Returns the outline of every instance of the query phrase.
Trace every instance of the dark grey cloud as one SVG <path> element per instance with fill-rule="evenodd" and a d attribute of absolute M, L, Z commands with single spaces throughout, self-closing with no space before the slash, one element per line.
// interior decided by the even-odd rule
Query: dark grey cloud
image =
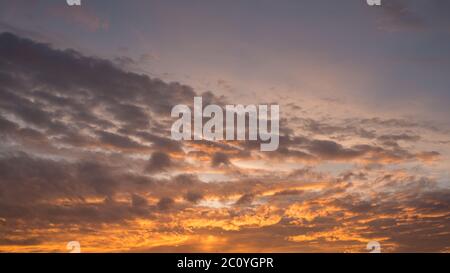
<path fill-rule="evenodd" d="M 320 122 L 316 120 L 312 119 L 306 119 L 295 117 L 294 121 L 302 123 L 302 129 L 305 131 L 310 132 L 317 135 L 323 135 L 332 136 L 336 135 L 340 137 L 345 136 L 359 136 L 363 138 L 372 139 L 376 137 L 375 130 L 369 130 L 353 125 L 347 125 L 343 126 L 339 125 L 332 125 L 324 122 Z"/>
<path fill-rule="evenodd" d="M 137 131 L 131 133 L 140 138 L 141 140 L 150 142 L 153 144 L 152 148 L 159 151 L 172 152 L 181 153 L 183 152 L 182 148 L 182 144 L 178 141 L 175 141 L 171 139 L 166 137 L 162 137 L 148 132 L 142 131 Z"/>
<path fill-rule="evenodd" d="M 315 140 L 310 143 L 308 149 L 309 151 L 319 156 L 324 159 L 350 159 L 358 157 L 364 155 L 365 151 L 362 149 L 346 149 L 341 145 L 337 143 L 332 141 L 320 140 Z"/>
<path fill-rule="evenodd" d="M 349 161 L 354 160 L 361 160 L 377 162 L 390 162 L 397 161 L 420 160 L 426 161 L 435 159 L 439 157 L 441 153 L 434 151 L 412 152 L 400 146 L 396 141 L 417 141 L 421 138 L 413 135 L 403 134 L 394 134 L 390 135 L 384 135 L 377 138 L 381 141 L 381 145 L 369 144 L 360 144 L 347 147 L 333 140 L 327 140 L 317 139 L 300 136 L 293 137 L 288 135 L 280 136 L 280 148 L 274 154 L 279 156 L 295 158 L 301 161 L 334 160 L 340 161 L 341 160 Z"/>
<path fill-rule="evenodd" d="M 240 197 L 236 202 L 235 205 L 241 206 L 250 205 L 252 205 L 251 204 L 255 198 L 255 195 L 250 193 L 249 194 L 245 194 Z"/>
<path fill-rule="evenodd" d="M 420 140 L 420 136 L 416 135 L 412 135 L 403 133 L 404 134 L 396 134 L 386 135 L 382 135 L 378 137 L 378 140 L 383 141 L 395 141 L 393 142 L 400 141 L 406 141 L 415 142 L 419 140 Z"/>
<path fill-rule="evenodd" d="M 185 199 L 190 202 L 195 203 L 199 202 L 202 198 L 203 200 L 203 195 L 201 193 L 192 191 L 190 191 L 185 195 Z"/>
<path fill-rule="evenodd" d="M 171 208 L 175 203 L 176 202 L 172 199 L 167 197 L 162 197 L 157 204 L 158 209 L 162 210 L 166 210 Z"/>
<path fill-rule="evenodd" d="M 105 196 L 112 195 L 115 188 L 119 183 L 114 175 L 115 171 L 106 165 L 95 162 L 80 162 L 72 163 L 64 161 L 59 161 L 31 156 L 24 153 L 17 153 L 15 154 L 5 154 L 0 156 L 0 188 L 3 195 L 2 201 L 9 203 L 29 204 L 38 201 L 49 200 L 59 198 L 83 198 L 84 195 L 91 194 L 97 194 Z"/>
<path fill-rule="evenodd" d="M 156 152 L 154 153 L 153 153 L 145 169 L 146 172 L 151 173 L 156 173 L 163 172 L 167 171 L 174 166 L 174 163 L 169 155 L 165 153 L 161 152 Z"/>
<path fill-rule="evenodd" d="M 26 98 L 17 95 L 4 89 L 0 89 L 0 107 L 15 115 L 24 121 L 34 125 L 46 128 L 53 123 L 52 118 L 52 113 L 41 109 L 45 108 L 38 103 L 32 101 Z"/>
<path fill-rule="evenodd" d="M 140 150 L 144 151 L 149 148 L 134 141 L 129 138 L 129 137 L 116 134 L 104 131 L 97 131 L 97 134 L 99 137 L 100 142 L 105 145 L 111 145 L 120 149 L 131 149 Z"/>
<path fill-rule="evenodd" d="M 143 197 L 136 194 L 133 194 L 132 197 L 132 207 L 134 208 L 138 208 L 147 207 L 148 205 L 148 201 Z"/>
<path fill-rule="evenodd" d="M 132 128 L 138 128 L 142 130 L 147 129 L 149 126 L 150 121 L 150 117 L 146 114 L 143 108 L 135 105 L 129 104 L 117 104 L 111 106 L 107 109 L 114 117 L 117 120 L 124 123 L 128 126 Z"/>
<path fill-rule="evenodd" d="M 1 33 L 0 38 L 0 80 L 2 84 L 0 91 L 0 111 L 13 115 L 27 124 L 38 127 L 53 135 L 57 135 L 60 141 L 75 139 L 80 130 L 88 130 L 91 134 L 99 134 L 100 141 L 104 140 L 108 144 L 122 148 L 139 148 L 132 140 L 104 131 L 97 132 L 98 129 L 137 131 L 143 132 L 153 126 L 160 127 L 152 118 L 151 112 L 155 116 L 168 115 L 173 105 L 184 102 L 191 102 L 195 93 L 190 87 L 176 83 L 166 83 L 158 79 L 151 79 L 146 76 L 123 71 L 109 61 L 91 57 L 86 57 L 73 50 L 55 50 L 48 45 L 20 38 L 10 33 Z M 162 139 L 167 138 L 167 134 L 160 137 L 153 132 L 152 136 L 155 143 L 163 143 Z M 69 141 L 69 145 L 74 144 L 73 140 Z M 27 53 L 25 57 L 23 52 Z"/>

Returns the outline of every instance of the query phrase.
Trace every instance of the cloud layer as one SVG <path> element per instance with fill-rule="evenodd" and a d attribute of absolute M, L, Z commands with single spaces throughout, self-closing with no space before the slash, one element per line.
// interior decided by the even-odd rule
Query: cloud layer
<path fill-rule="evenodd" d="M 441 175 L 446 149 L 438 150 L 439 144 L 431 144 L 434 139 L 447 137 L 449 133 L 414 120 L 357 117 L 345 120 L 301 116 L 302 107 L 285 106 L 292 110 L 281 122 L 280 149 L 272 153 L 260 152 L 257 142 L 221 142 L 199 141 L 176 142 L 170 139 L 170 109 L 178 103 L 191 104 L 194 96 L 200 95 L 190 87 L 179 83 L 169 83 L 125 70 L 111 61 L 95 57 L 88 57 L 74 50 L 56 50 L 49 45 L 22 38 L 10 33 L 1 33 L 0 38 L 0 236 L 0 251 L 65 251 L 65 243 L 74 240 L 80 241 L 84 251 L 193 251 L 225 252 L 230 251 L 304 252 L 323 251 L 364 251 L 368 241 L 378 240 L 385 251 L 448 251 L 450 238 L 449 216 L 450 194 L 447 177 Z M 205 92 L 204 98 L 221 104 L 227 99 Z"/>

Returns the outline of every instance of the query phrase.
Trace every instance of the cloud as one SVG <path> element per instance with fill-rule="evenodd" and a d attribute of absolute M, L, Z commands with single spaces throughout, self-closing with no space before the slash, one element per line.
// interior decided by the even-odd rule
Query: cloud
<path fill-rule="evenodd" d="M 167 171 L 171 168 L 172 168 L 174 164 L 168 154 L 161 152 L 156 152 L 152 154 L 151 158 L 150 158 L 145 170 L 150 173 L 161 172 Z"/>
<path fill-rule="evenodd" d="M 148 206 L 148 202 L 145 198 L 140 196 L 136 194 L 133 194 L 132 197 L 132 207 L 135 208 L 139 208 L 146 207 Z"/>
<path fill-rule="evenodd" d="M 104 145 L 110 145 L 117 148 L 122 149 L 133 149 L 138 151 L 142 151 L 149 150 L 148 147 L 139 144 L 128 137 L 104 131 L 97 131 L 97 134 L 99 137 L 100 142 Z"/>
<path fill-rule="evenodd" d="M 212 165 L 213 167 L 217 167 L 221 165 L 223 165 L 227 166 L 230 164 L 231 164 L 229 157 L 224 153 L 218 152 L 213 155 L 212 161 Z"/>
<path fill-rule="evenodd" d="M 378 140 L 383 141 L 408 141 L 415 142 L 419 140 L 420 140 L 420 136 L 416 135 L 400 134 L 395 134 L 391 135 L 383 135 L 378 137 Z"/>
<path fill-rule="evenodd" d="M 73 50 L 61 50 L 4 32 L 0 37 L 0 194 L 0 251 L 64 251 L 69 237 L 81 241 L 85 251 L 283 251 L 364 251 L 367 241 L 378 239 L 387 251 L 443 251 L 448 248 L 448 225 L 449 193 L 433 175 L 445 152 L 430 144 L 423 132 L 441 134 L 445 133 L 413 120 L 372 118 L 336 119 L 306 118 L 282 122 L 279 151 L 261 154 L 258 141 L 213 142 L 209 141 L 178 142 L 170 139 L 170 111 L 172 106 L 181 103 L 190 104 L 196 93 L 191 87 L 125 71 L 111 61 L 87 56 Z M 205 101 L 223 103 L 225 99 L 205 92 Z"/>
<path fill-rule="evenodd" d="M 163 197 L 165 198 L 162 198 L 158 201 L 157 206 L 160 210 L 166 210 L 172 207 L 174 204 L 175 203 L 173 199 L 167 197 Z"/>
<path fill-rule="evenodd" d="M 201 193 L 197 192 L 190 191 L 185 195 L 185 199 L 190 202 L 195 203 L 196 203 L 203 199 L 203 195 Z"/>
<path fill-rule="evenodd" d="M 236 205 L 240 206 L 245 205 L 250 205 L 253 201 L 255 197 L 255 195 L 253 194 L 244 194 L 236 201 Z"/>

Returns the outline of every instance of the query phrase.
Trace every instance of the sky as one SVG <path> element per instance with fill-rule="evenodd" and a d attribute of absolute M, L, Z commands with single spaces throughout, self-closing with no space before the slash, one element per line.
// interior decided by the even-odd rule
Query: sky
<path fill-rule="evenodd" d="M 365 252 L 369 241 L 379 241 L 384 252 L 448 252 L 450 248 L 450 109 L 450 2 L 443 0 L 383 0 L 380 7 L 369 6 L 364 0 L 286 0 L 206 1 L 82 0 L 82 6 L 69 6 L 62 0 L 0 0 L 0 252 L 67 252 L 66 242 L 79 240 L 83 252 Z M 280 148 L 273 152 L 261 152 L 257 141 L 175 141 L 170 138 L 171 108 L 179 103 L 191 105 L 196 95 L 216 104 L 280 104 Z"/>

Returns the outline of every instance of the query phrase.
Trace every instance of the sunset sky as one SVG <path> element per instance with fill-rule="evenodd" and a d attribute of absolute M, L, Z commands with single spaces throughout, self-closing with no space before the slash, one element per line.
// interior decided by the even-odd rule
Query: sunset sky
<path fill-rule="evenodd" d="M 68 6 L 65 0 L 0 0 L 0 252 L 67 252 L 66 243 L 78 240 L 83 252 L 364 252 L 369 241 L 379 241 L 383 252 L 450 252 L 450 0 L 382 0 L 382 7 L 371 7 L 363 0 L 247 0 L 243 1 L 195 0 L 82 0 L 82 6 Z M 280 146 L 276 152 L 261 152 L 258 141 L 175 141 L 171 139 L 171 108 L 178 104 L 192 104 L 195 96 L 202 96 L 204 101 L 219 104 L 280 104 Z"/>

